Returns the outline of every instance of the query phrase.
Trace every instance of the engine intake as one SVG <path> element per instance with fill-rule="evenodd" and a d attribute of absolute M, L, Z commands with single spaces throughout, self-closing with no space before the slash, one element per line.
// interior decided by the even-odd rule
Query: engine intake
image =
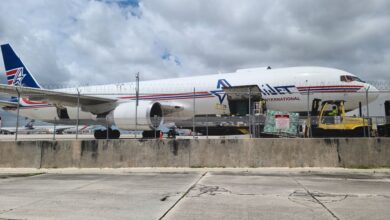
<path fill-rule="evenodd" d="M 111 120 L 118 128 L 126 130 L 153 130 L 157 128 L 161 124 L 163 120 L 163 112 L 161 104 L 157 102 L 139 101 L 139 104 L 137 108 L 135 102 L 128 102 L 120 104 L 110 113 Z"/>

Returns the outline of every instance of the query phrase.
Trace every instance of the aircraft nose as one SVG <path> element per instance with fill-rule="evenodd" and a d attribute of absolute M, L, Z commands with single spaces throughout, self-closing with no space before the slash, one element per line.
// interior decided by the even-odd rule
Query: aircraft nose
<path fill-rule="evenodd" d="M 371 102 L 377 99 L 379 95 L 379 90 L 372 85 L 368 84 L 365 85 L 365 90 L 367 93 L 368 97 L 368 101 Z"/>

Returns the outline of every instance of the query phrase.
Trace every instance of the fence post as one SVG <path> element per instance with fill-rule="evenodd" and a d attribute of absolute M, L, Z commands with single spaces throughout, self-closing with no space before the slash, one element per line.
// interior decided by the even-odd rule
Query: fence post
<path fill-rule="evenodd" d="M 56 130 L 56 116 L 54 119 L 53 132 L 53 140 L 55 140 Z"/>
<path fill-rule="evenodd" d="M 156 127 L 154 131 L 154 139 L 157 139 L 157 128 L 159 127 Z M 154 117 L 154 125 L 158 124 L 156 123 L 158 119 L 156 118 L 158 117 Z"/>
<path fill-rule="evenodd" d="M 195 99 L 196 91 L 194 86 L 193 93 L 193 133 L 192 131 L 193 135 L 193 140 L 195 137 L 195 122 L 196 108 L 196 104 Z"/>
<path fill-rule="evenodd" d="M 208 118 L 208 114 L 206 114 L 206 139 L 208 139 L 208 122 L 209 124 Z"/>
<path fill-rule="evenodd" d="M 18 87 L 15 87 L 16 91 L 18 95 L 17 111 L 16 129 L 15 132 L 15 141 L 17 141 L 18 135 L 19 121 L 20 105 L 20 90 L 19 92 Z"/>
<path fill-rule="evenodd" d="M 105 117 L 106 125 L 106 140 L 109 139 L 109 126 L 107 116 Z"/>
<path fill-rule="evenodd" d="M 135 127 L 136 129 L 135 128 L 136 132 L 138 128 L 138 113 L 139 97 L 139 72 L 137 72 L 136 77 L 136 86 L 135 90 L 136 94 L 135 111 Z"/>
<path fill-rule="evenodd" d="M 370 132 L 370 123 L 371 125 L 370 121 L 369 108 L 368 93 L 370 86 L 368 86 L 366 90 L 366 113 L 368 122 L 367 131 L 367 132 L 369 139 L 371 135 Z"/>
<path fill-rule="evenodd" d="M 308 136 L 310 139 L 311 135 L 311 129 L 312 125 L 311 122 L 310 103 L 310 88 L 308 88 L 307 91 L 307 119 L 308 123 L 307 121 Z"/>
<path fill-rule="evenodd" d="M 248 126 L 249 138 L 252 138 L 251 123 L 252 125 L 251 120 L 251 88 L 248 88 Z"/>
<path fill-rule="evenodd" d="M 76 139 L 78 139 L 78 135 L 79 129 L 78 130 L 79 126 L 79 119 L 80 103 L 80 91 L 78 87 L 77 89 L 77 95 L 78 93 L 77 100 L 77 117 L 76 132 Z"/>

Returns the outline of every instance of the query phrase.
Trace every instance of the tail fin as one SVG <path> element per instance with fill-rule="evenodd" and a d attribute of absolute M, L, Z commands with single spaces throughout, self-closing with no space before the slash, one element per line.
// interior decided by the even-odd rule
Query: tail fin
<path fill-rule="evenodd" d="M 41 87 L 30 72 L 28 70 L 17 55 L 13 50 L 9 44 L 3 44 L 5 45 L 1 45 L 1 49 L 5 68 L 8 85 L 13 85 L 29 87 L 36 88 L 41 88 Z"/>

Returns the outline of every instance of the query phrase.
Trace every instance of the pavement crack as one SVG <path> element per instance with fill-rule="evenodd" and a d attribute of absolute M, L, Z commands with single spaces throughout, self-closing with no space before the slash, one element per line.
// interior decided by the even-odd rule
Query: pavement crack
<path fill-rule="evenodd" d="M 225 193 L 230 193 L 232 192 L 224 188 L 217 186 L 197 185 L 199 186 L 199 193 L 190 197 L 199 197 L 204 194 L 206 194 L 214 196 L 218 194 Z"/>
<path fill-rule="evenodd" d="M 176 206 L 192 189 L 194 189 L 197 184 L 208 172 L 207 171 L 205 172 L 193 183 L 179 199 L 158 219 L 161 220 Z"/>
<path fill-rule="evenodd" d="M 213 186 L 198 184 L 197 186 L 197 190 L 199 190 L 199 193 L 196 194 L 189 197 L 199 197 L 203 195 L 209 195 L 213 196 L 226 193 L 229 194 L 239 196 L 263 196 L 264 194 L 245 193 L 237 193 L 233 192 L 230 190 L 229 189 L 214 185 L 215 186 Z"/>
<path fill-rule="evenodd" d="M 318 204 L 316 203 L 318 202 L 311 197 L 313 196 L 317 198 L 321 198 L 319 199 L 323 204 L 328 203 L 339 202 L 344 200 L 349 197 L 353 197 L 353 195 L 343 194 L 334 194 L 318 192 L 311 192 L 311 195 L 304 190 L 295 190 L 295 191 L 291 193 L 288 197 L 289 200 L 295 203 L 297 203 L 308 207 L 312 203 Z"/>
<path fill-rule="evenodd" d="M 293 177 L 292 178 L 293 180 L 306 191 L 307 195 L 309 195 L 314 201 L 320 205 L 331 214 L 334 218 L 335 219 L 339 220 L 340 218 L 333 212 L 322 202 L 317 198 L 315 193 L 310 192 L 306 187 Z M 347 195 L 344 196 L 346 197 L 342 199 L 348 198 L 347 197 Z"/>

